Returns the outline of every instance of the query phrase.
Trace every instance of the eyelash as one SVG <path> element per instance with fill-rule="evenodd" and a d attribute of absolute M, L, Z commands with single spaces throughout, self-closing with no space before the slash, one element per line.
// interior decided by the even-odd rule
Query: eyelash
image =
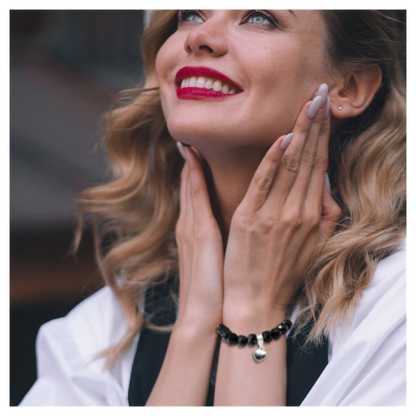
<path fill-rule="evenodd" d="M 247 21 L 252 17 L 259 15 L 265 17 L 269 23 L 262 24 L 258 24 L 250 23 L 255 26 L 267 26 L 271 25 L 275 28 L 281 28 L 278 22 L 273 15 L 268 12 L 264 10 L 250 10 L 242 20 L 240 24 L 245 24 L 250 22 Z M 203 19 L 201 13 L 195 10 L 184 10 L 179 12 L 178 17 L 178 25 L 186 23 L 193 23 L 185 19 L 192 15 L 196 15 Z"/>

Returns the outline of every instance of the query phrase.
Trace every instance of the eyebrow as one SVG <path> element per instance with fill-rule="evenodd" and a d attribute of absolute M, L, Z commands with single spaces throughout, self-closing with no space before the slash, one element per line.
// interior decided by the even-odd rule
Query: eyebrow
<path fill-rule="evenodd" d="M 251 6 L 251 10 L 256 10 L 256 8 L 265 9 L 269 6 Z M 289 6 L 289 12 L 293 14 L 293 16 L 297 17 L 296 16 L 293 10 L 292 11 L 292 6 Z"/>

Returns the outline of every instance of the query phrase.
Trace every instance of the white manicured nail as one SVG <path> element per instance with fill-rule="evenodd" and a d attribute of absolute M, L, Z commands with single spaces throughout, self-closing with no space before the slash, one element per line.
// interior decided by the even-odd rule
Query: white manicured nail
<path fill-rule="evenodd" d="M 322 104 L 323 100 L 321 96 L 316 96 L 312 101 L 307 111 L 306 116 L 309 120 L 310 119 L 314 118 L 320 108 Z"/>
<path fill-rule="evenodd" d="M 321 110 L 325 104 L 327 95 L 328 93 L 328 85 L 324 83 L 320 85 L 317 91 L 317 96 L 321 96 L 322 98 L 322 103 L 320 107 Z"/>
<path fill-rule="evenodd" d="M 329 179 L 328 173 L 325 173 L 325 183 L 327 188 L 330 193 L 331 191 L 331 187 Z"/>
<path fill-rule="evenodd" d="M 182 157 L 186 160 L 186 152 L 184 150 L 183 144 L 177 140 L 176 145 Z"/>
<path fill-rule="evenodd" d="M 295 134 L 291 133 L 287 135 L 286 135 L 282 142 L 281 141 L 280 148 L 281 150 L 285 150 L 288 147 L 292 140 Z"/>
<path fill-rule="evenodd" d="M 327 97 L 327 103 L 324 117 L 324 121 L 326 121 L 329 115 L 330 109 L 330 99 L 331 98 Z"/>

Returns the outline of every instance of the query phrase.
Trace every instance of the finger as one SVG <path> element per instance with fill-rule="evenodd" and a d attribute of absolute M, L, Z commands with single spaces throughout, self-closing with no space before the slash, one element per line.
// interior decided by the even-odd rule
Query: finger
<path fill-rule="evenodd" d="M 189 169 L 186 163 L 185 163 L 181 173 L 180 198 L 180 212 L 178 222 L 177 221 L 175 232 L 178 250 L 178 260 L 180 284 L 179 299 L 182 300 L 186 299 L 187 293 L 189 271 L 189 267 L 188 265 L 191 260 L 189 254 L 190 252 L 187 246 L 187 233 L 186 228 L 190 226 L 188 225 L 189 219 L 187 198 L 188 190 L 188 173 Z"/>
<path fill-rule="evenodd" d="M 327 155 L 329 131 L 327 124 L 323 124 L 324 117 L 327 106 L 327 100 L 325 100 L 325 105 L 318 113 L 314 119 L 306 139 L 304 148 L 301 155 L 300 160 L 299 172 L 295 179 L 290 192 L 287 198 L 287 203 L 292 207 L 302 207 L 307 199 L 308 196 L 314 198 L 315 201 L 314 208 L 320 208 L 320 196 L 322 192 L 323 181 L 327 166 Z M 315 179 L 313 183 L 313 188 L 311 193 L 312 179 Z"/>
<path fill-rule="evenodd" d="M 181 172 L 180 193 L 180 209 L 178 223 L 181 223 L 186 217 L 186 195 L 187 191 L 188 171 L 189 169 L 187 164 L 185 163 L 183 167 Z"/>
<path fill-rule="evenodd" d="M 185 149 L 187 156 L 187 163 L 189 168 L 190 188 L 190 193 L 192 200 L 193 213 L 195 221 L 199 221 L 213 217 L 212 209 L 203 168 L 199 158 L 193 149 L 186 147 Z"/>
<path fill-rule="evenodd" d="M 294 134 L 290 134 L 288 135 L 282 136 L 270 147 L 257 169 L 252 179 L 243 201 L 240 205 L 240 209 L 245 211 L 253 213 L 259 210 L 263 205 L 266 200 L 275 176 L 278 167 L 284 153 L 284 151 Z"/>
<path fill-rule="evenodd" d="M 282 206 L 289 194 L 300 169 L 302 153 L 310 130 L 314 122 L 314 118 L 321 104 L 322 96 L 316 96 L 313 100 L 307 103 L 303 108 L 299 115 L 294 127 L 293 132 L 294 136 L 292 141 L 282 157 L 281 161 L 276 174 L 276 179 L 272 185 L 270 192 L 270 196 L 268 199 L 272 205 Z"/>
<path fill-rule="evenodd" d="M 321 205 L 321 200 L 316 196 L 322 195 L 323 190 L 325 187 L 325 176 L 328 165 L 328 150 L 330 131 L 330 121 L 329 117 L 322 125 L 314 164 L 311 172 L 309 185 L 305 199 L 305 201 L 315 209 Z"/>

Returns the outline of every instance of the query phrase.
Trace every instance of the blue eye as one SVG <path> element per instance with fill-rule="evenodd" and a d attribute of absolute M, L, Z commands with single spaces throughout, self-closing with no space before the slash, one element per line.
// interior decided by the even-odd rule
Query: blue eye
<path fill-rule="evenodd" d="M 254 15 L 253 17 L 252 15 L 248 21 L 250 23 L 256 24 L 260 24 L 271 23 L 269 22 L 265 22 L 268 20 L 265 16 L 259 15 Z"/>
<path fill-rule="evenodd" d="M 240 24 L 244 24 L 246 23 L 261 27 L 266 29 L 279 28 L 280 26 L 273 15 L 268 12 L 264 10 L 251 10 L 245 17 Z M 201 12 L 194 10 L 183 10 L 179 11 L 178 20 L 179 25 L 190 24 L 200 24 L 204 23 L 205 18 Z"/>
<path fill-rule="evenodd" d="M 203 23 L 204 21 L 203 19 L 198 12 L 191 10 L 184 10 L 186 11 L 181 11 L 179 15 L 179 23 L 185 23 L 183 22 L 192 23 Z"/>

